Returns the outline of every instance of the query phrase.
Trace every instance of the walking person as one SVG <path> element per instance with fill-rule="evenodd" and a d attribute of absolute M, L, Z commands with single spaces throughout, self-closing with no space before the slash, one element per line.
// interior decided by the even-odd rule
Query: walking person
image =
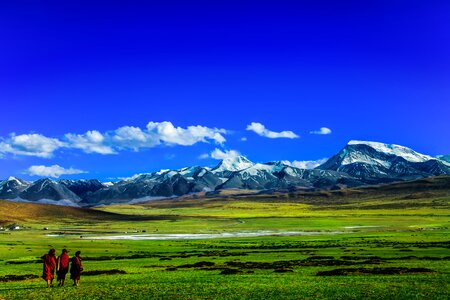
<path fill-rule="evenodd" d="M 69 269 L 69 257 L 67 249 L 63 249 L 61 254 L 57 259 L 57 265 L 56 269 L 58 285 L 60 287 L 64 286 L 66 275 L 68 273 Z"/>
<path fill-rule="evenodd" d="M 43 262 L 43 278 L 47 283 L 47 288 L 49 288 L 53 286 L 54 273 L 56 266 L 56 260 L 55 256 L 56 250 L 54 249 L 50 249 L 49 252 L 41 257 Z"/>
<path fill-rule="evenodd" d="M 83 272 L 82 260 L 80 256 L 81 252 L 79 251 L 78 250 L 73 258 L 72 256 L 71 263 L 70 271 L 71 275 L 71 278 L 74 282 L 73 286 L 79 286 L 80 281 L 80 277 L 82 270 Z"/>

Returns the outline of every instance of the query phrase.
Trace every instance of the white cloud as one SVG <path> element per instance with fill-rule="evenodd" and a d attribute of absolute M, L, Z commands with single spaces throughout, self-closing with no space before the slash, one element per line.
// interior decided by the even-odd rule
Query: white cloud
<path fill-rule="evenodd" d="M 242 155 L 241 154 L 241 153 L 235 150 L 227 150 L 223 151 L 217 148 L 215 150 L 211 152 L 210 157 L 217 160 L 222 160 L 228 158 L 234 158 Z"/>
<path fill-rule="evenodd" d="M 166 122 L 148 122 L 147 127 L 148 132 L 154 135 L 159 139 L 164 142 L 168 144 L 173 144 L 178 145 L 189 146 L 199 142 L 208 142 L 208 140 L 214 141 L 220 144 L 224 143 L 226 140 L 222 134 L 226 134 L 226 129 L 211 128 L 203 126 L 189 126 L 186 128 L 176 127 L 170 122 L 164 121 Z"/>
<path fill-rule="evenodd" d="M 62 147 L 70 149 L 79 149 L 86 153 L 96 153 L 105 155 L 116 154 L 121 150 L 125 150 L 130 149 L 136 151 L 145 148 L 151 148 L 160 145 L 171 146 L 176 145 L 189 146 L 199 143 L 207 143 L 214 142 L 218 144 L 223 144 L 226 140 L 224 135 L 228 133 L 226 129 L 213 128 L 202 126 L 175 127 L 171 122 L 166 121 L 164 122 L 149 122 L 146 128 L 142 128 L 130 126 L 124 126 L 114 130 L 103 132 L 103 133 L 93 129 L 82 134 L 69 133 L 65 134 L 61 140 L 54 138 L 49 138 L 39 134 L 25 134 L 17 136 L 13 134 L 7 139 L 0 139 L 0 158 L 4 157 L 4 154 L 24 155 L 42 157 L 48 158 L 52 156 L 55 151 Z"/>
<path fill-rule="evenodd" d="M 44 136 L 40 134 L 25 134 L 19 135 L 11 134 L 10 138 L 0 142 L 0 153 L 4 154 L 7 153 L 18 155 L 33 156 L 47 158 L 52 157 L 54 151 L 62 147 L 67 146 L 63 142 L 57 139 L 53 138 L 49 138 Z"/>
<path fill-rule="evenodd" d="M 247 141 L 247 137 L 242 137 L 241 140 L 242 141 L 244 142 Z"/>
<path fill-rule="evenodd" d="M 117 134 L 112 138 L 120 142 L 123 141 L 130 141 L 145 142 L 147 141 L 147 137 L 146 135 L 140 128 L 131 126 L 124 126 L 115 130 L 115 134 Z"/>
<path fill-rule="evenodd" d="M 285 161 L 287 162 L 282 162 L 284 163 L 297 168 L 304 169 L 313 169 L 324 163 L 329 159 L 325 158 L 322 158 L 324 159 L 305 161 L 296 161 L 296 160 L 291 162 Z"/>
<path fill-rule="evenodd" d="M 330 129 L 326 127 L 321 127 L 320 130 L 312 131 L 310 131 L 310 134 L 325 135 L 331 134 L 332 133 L 331 129 Z"/>
<path fill-rule="evenodd" d="M 106 139 L 104 135 L 98 131 L 94 130 L 86 132 L 85 134 L 66 134 L 65 137 L 68 140 L 70 147 L 80 149 L 87 153 L 110 154 L 115 154 L 116 152 L 109 146 L 105 144 Z"/>
<path fill-rule="evenodd" d="M 32 176 L 36 176 L 49 177 L 58 178 L 62 175 L 66 175 L 77 174 L 88 173 L 85 171 L 71 168 L 67 169 L 55 164 L 56 165 L 49 166 L 39 165 L 35 165 L 28 168 L 25 172 L 26 173 Z"/>
<path fill-rule="evenodd" d="M 217 148 L 212 151 L 212 152 L 208 154 L 208 153 L 201 154 L 198 158 L 201 159 L 206 159 L 210 158 L 218 160 L 222 160 L 228 158 L 234 158 L 242 155 L 241 154 L 239 151 L 235 150 L 226 150 L 224 151 Z"/>
<path fill-rule="evenodd" d="M 159 139 L 155 136 L 146 132 L 144 132 L 141 128 L 137 127 L 127 126 L 117 128 L 114 132 L 111 143 L 118 148 L 128 148 L 137 151 L 141 148 L 148 148 L 153 147 L 161 143 L 160 142 Z"/>
<path fill-rule="evenodd" d="M 299 136 L 293 132 L 292 131 L 288 131 L 276 132 L 268 130 L 263 124 L 255 122 L 252 122 L 251 124 L 247 126 L 246 130 L 252 131 L 261 136 L 269 138 L 291 138 L 289 139 L 299 138 Z"/>

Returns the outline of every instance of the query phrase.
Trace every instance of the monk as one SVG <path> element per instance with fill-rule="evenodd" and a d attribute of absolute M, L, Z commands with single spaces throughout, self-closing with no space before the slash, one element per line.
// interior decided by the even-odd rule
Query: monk
<path fill-rule="evenodd" d="M 72 256 L 71 263 L 71 269 L 70 267 L 71 278 L 74 282 L 73 286 L 79 286 L 80 281 L 80 277 L 81 273 L 83 270 L 82 260 L 80 256 L 81 252 L 79 251 L 78 250 L 73 258 Z"/>
<path fill-rule="evenodd" d="M 55 255 L 56 251 L 55 249 L 51 249 L 48 253 L 43 256 L 42 255 L 43 267 L 43 278 L 47 283 L 47 288 L 49 288 L 53 286 L 54 272 L 56 265 L 56 260 Z"/>
<path fill-rule="evenodd" d="M 69 257 L 67 249 L 63 249 L 61 254 L 57 259 L 57 265 L 56 269 L 58 284 L 60 287 L 64 286 L 65 279 L 67 274 L 69 270 Z"/>

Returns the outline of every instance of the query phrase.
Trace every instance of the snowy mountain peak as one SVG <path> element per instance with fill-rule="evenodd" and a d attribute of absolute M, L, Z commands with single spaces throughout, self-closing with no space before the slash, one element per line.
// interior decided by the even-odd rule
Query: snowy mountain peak
<path fill-rule="evenodd" d="M 409 148 L 402 146 L 394 144 L 386 144 L 378 142 L 373 142 L 352 140 L 348 144 L 348 146 L 363 145 L 367 146 L 373 149 L 378 152 L 389 155 L 401 157 L 410 162 L 424 162 L 435 159 L 433 157 L 426 155 L 421 154 Z M 350 164 L 356 162 L 368 162 L 366 161 L 358 161 L 358 157 L 348 156 L 343 162 L 343 164 Z"/>
<path fill-rule="evenodd" d="M 170 169 L 162 169 L 156 172 L 154 173 L 157 175 L 162 175 L 171 171 Z M 144 175 L 146 175 L 145 173 Z"/>
<path fill-rule="evenodd" d="M 198 172 L 204 168 L 202 168 L 197 166 L 193 166 L 191 167 L 186 167 L 178 170 L 178 173 L 183 176 L 190 178 L 191 178 Z"/>
<path fill-rule="evenodd" d="M 214 173 L 229 171 L 234 172 L 243 170 L 253 166 L 255 164 L 246 158 L 246 157 L 242 156 L 238 156 L 236 157 L 223 159 L 212 171 Z"/>
<path fill-rule="evenodd" d="M 35 184 L 37 186 L 39 186 L 39 190 L 37 191 L 40 191 L 48 186 L 56 185 L 56 182 L 51 179 L 47 178 L 43 178 L 36 181 Z"/>
<path fill-rule="evenodd" d="M 10 182 L 14 182 L 19 185 L 26 185 L 27 183 L 25 181 L 12 176 L 9 176 L 7 180 L 5 181 Z"/>
<path fill-rule="evenodd" d="M 34 182 L 36 183 L 43 184 L 43 185 L 48 184 L 56 184 L 58 183 L 54 180 L 49 178 L 44 178 L 40 179 Z"/>
<path fill-rule="evenodd" d="M 266 164 L 256 163 L 250 167 L 242 170 L 240 173 L 245 174 L 251 176 L 256 176 L 261 173 L 265 173 L 264 172 L 272 174 L 272 173 L 281 171 L 284 168 L 288 166 L 281 164 Z"/>
<path fill-rule="evenodd" d="M 400 145 L 361 141 L 350 141 L 340 152 L 318 167 L 317 169 L 338 171 L 346 173 L 357 178 L 361 178 L 369 180 L 379 179 L 386 180 L 409 180 L 431 176 L 435 176 L 445 174 L 450 174 L 450 166 L 443 161 L 433 157 L 419 153 L 409 148 Z"/>

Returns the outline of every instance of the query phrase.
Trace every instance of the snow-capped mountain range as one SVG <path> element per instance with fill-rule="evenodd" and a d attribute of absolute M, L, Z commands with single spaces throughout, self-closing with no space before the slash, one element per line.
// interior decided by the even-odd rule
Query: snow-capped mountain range
<path fill-rule="evenodd" d="M 421 154 L 409 148 L 392 144 L 385 144 L 373 142 L 355 141 L 351 141 L 342 150 L 317 168 L 325 170 L 333 170 L 346 173 L 369 183 L 374 182 L 384 182 L 402 180 L 408 180 L 444 174 L 449 174 L 450 167 L 450 163 L 442 159 Z"/>
<path fill-rule="evenodd" d="M 17 201 L 34 201 L 44 203 L 83 205 L 94 205 L 133 202 L 179 196 L 194 193 L 207 193 L 225 189 L 278 190 L 303 189 L 307 190 L 324 189 L 334 189 L 371 184 L 415 179 L 439 175 L 450 174 L 450 164 L 448 156 L 433 157 L 422 154 L 403 146 L 373 142 L 357 141 L 350 141 L 341 151 L 314 169 L 303 169 L 292 166 L 289 162 L 283 161 L 264 163 L 255 163 L 242 156 L 224 159 L 214 168 L 196 166 L 183 168 L 178 170 L 166 170 L 145 174 L 141 174 L 113 183 L 103 183 L 97 180 L 60 180 L 42 179 L 32 182 L 12 177 L 0 182 L 0 199 L 13 199 Z"/>

